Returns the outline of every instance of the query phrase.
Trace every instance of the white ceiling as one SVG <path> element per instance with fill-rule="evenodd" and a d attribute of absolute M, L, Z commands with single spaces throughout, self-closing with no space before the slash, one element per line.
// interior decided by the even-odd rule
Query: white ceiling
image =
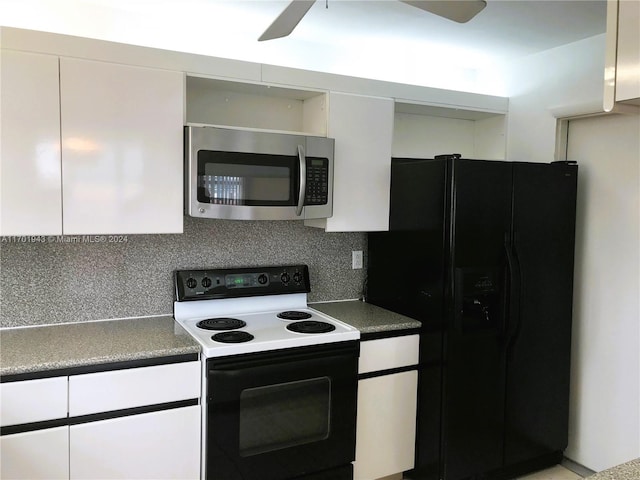
<path fill-rule="evenodd" d="M 487 0 L 487 7 L 466 24 L 459 24 L 394 0 L 318 0 L 298 26 L 289 39 L 271 40 L 275 42 L 302 40 L 344 47 L 353 42 L 373 36 L 410 44 L 424 42 L 445 43 L 482 50 L 500 58 L 526 55 L 569 43 L 602 33 L 605 29 L 606 0 Z M 256 14 L 266 19 L 265 28 L 289 2 L 285 1 L 236 1 L 226 2 L 243 15 Z M 256 30 L 255 37 L 263 32 Z"/>
<path fill-rule="evenodd" d="M 474 90 L 479 70 L 486 70 L 514 59 L 605 33 L 606 0 L 487 0 L 487 7 L 466 24 L 459 24 L 394 0 L 318 0 L 289 37 L 262 42 L 256 40 L 289 2 L 285 0 L 0 0 L 0 23 L 4 25 L 41 30 L 216 56 L 423 85 Z"/>

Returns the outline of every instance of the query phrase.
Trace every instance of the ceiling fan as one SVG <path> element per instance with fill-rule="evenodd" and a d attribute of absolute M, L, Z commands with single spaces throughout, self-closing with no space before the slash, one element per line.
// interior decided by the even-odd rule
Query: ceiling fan
<path fill-rule="evenodd" d="M 486 0 L 398 0 L 404 3 L 459 23 L 466 23 L 481 11 L 486 5 Z M 293 0 L 258 39 L 260 41 L 270 40 L 287 36 L 291 33 L 315 2 L 315 0 Z"/>

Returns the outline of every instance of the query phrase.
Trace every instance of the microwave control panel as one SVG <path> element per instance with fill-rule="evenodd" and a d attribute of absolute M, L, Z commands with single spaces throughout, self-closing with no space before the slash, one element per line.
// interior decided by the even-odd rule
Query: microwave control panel
<path fill-rule="evenodd" d="M 329 185 L 328 174 L 328 160 L 325 158 L 311 157 L 307 157 L 306 168 L 306 186 L 305 205 L 325 205 L 328 201 L 328 189 Z"/>

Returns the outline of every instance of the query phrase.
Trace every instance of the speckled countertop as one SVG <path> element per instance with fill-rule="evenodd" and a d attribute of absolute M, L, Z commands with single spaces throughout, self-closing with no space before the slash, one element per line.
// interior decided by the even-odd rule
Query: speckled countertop
<path fill-rule="evenodd" d="M 13 375 L 102 364 L 200 352 L 200 348 L 196 341 L 169 316 L 159 316 L 130 319 L 58 324 L 46 326 L 2 329 L 0 333 L 0 375 Z M 420 328 L 421 322 L 361 301 L 354 300 L 311 304 L 311 307 L 351 325 L 359 330 L 362 335 Z"/>
<path fill-rule="evenodd" d="M 200 347 L 184 329 L 169 316 L 74 323 L 47 326 L 4 329 L 0 330 L 0 375 L 20 374 L 108 363 L 143 359 L 200 352 Z"/>
<path fill-rule="evenodd" d="M 600 472 L 588 477 L 588 480 L 635 480 L 640 479 L 640 458 L 631 461 L 604 471 Z"/>
<path fill-rule="evenodd" d="M 413 319 L 358 300 L 344 301 L 322 303 L 311 303 L 309 306 L 348 324 L 358 329 L 363 336 L 370 334 L 420 328 L 422 324 L 418 321 Z"/>

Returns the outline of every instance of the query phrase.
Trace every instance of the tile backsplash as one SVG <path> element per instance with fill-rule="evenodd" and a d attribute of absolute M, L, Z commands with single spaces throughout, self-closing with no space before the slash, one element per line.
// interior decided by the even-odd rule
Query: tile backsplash
<path fill-rule="evenodd" d="M 337 300 L 358 298 L 363 294 L 364 270 L 351 270 L 351 250 L 366 250 L 366 235 L 362 233 L 326 233 L 321 230 L 304 226 L 301 221 L 242 221 L 204 220 L 184 217 L 184 234 L 113 236 L 111 243 L 109 236 L 85 238 L 81 236 L 45 238 L 39 243 L 13 237 L 0 237 L 0 327 L 9 327 L 169 314 L 173 314 L 173 292 L 172 272 L 176 269 L 292 264 L 303 263 L 310 267 L 311 290 L 309 301 Z"/>

